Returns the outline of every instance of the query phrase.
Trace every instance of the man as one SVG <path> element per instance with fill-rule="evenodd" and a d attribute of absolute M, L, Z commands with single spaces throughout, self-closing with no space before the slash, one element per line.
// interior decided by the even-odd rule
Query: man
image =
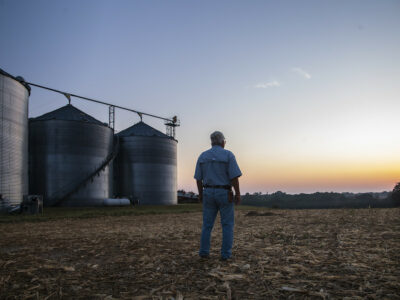
<path fill-rule="evenodd" d="M 199 254 L 201 258 L 208 258 L 209 256 L 211 233 L 217 213 L 220 212 L 223 235 L 221 250 L 221 259 L 226 260 L 230 259 L 232 255 L 233 234 L 234 222 L 234 204 L 240 204 L 240 199 L 239 178 L 242 174 L 237 164 L 234 154 L 229 151 L 224 149 L 226 143 L 224 135 L 220 131 L 216 131 L 210 135 L 212 148 L 204 152 L 199 157 L 196 166 L 194 178 L 196 179 L 199 195 L 199 199 L 203 206 L 203 220 L 200 249 Z M 235 193 L 234 200 L 231 189 L 233 185 Z"/>

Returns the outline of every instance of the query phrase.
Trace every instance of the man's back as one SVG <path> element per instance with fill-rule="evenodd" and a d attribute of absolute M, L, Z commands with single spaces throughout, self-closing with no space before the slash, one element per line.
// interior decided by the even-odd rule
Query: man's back
<path fill-rule="evenodd" d="M 210 149 L 204 152 L 200 155 L 196 165 L 195 178 L 198 180 L 203 180 L 203 185 L 230 185 L 230 180 L 241 175 L 241 172 L 237 164 L 234 154 L 230 151 L 223 148 L 221 146 L 215 145 Z"/>

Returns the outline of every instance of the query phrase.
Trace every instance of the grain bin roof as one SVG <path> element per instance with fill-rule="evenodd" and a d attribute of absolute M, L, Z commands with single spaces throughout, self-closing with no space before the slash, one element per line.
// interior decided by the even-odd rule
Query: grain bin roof
<path fill-rule="evenodd" d="M 55 110 L 38 117 L 30 119 L 33 121 L 56 120 L 78 121 L 96 124 L 104 126 L 106 124 L 98 120 L 78 109 L 72 105 L 71 104 L 67 104 L 67 105 Z"/>
<path fill-rule="evenodd" d="M 6 72 L 2 69 L 0 67 L 0 74 L 6 76 L 15 80 L 22 84 L 28 91 L 28 92 L 30 96 L 31 88 L 25 81 L 23 77 L 19 76 L 13 76 L 10 74 Z"/>
<path fill-rule="evenodd" d="M 167 135 L 142 122 L 139 122 L 134 125 L 118 133 L 118 136 L 122 137 L 133 136 L 159 137 L 168 138 L 172 138 Z"/>

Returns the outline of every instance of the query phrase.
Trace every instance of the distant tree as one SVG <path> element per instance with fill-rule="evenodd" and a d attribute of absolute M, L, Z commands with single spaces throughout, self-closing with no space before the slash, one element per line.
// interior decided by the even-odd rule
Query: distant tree
<path fill-rule="evenodd" d="M 271 199 L 275 201 L 281 201 L 285 199 L 286 198 L 288 198 L 286 194 L 287 193 L 285 193 L 281 191 L 277 191 L 277 192 L 271 194 Z"/>
<path fill-rule="evenodd" d="M 392 192 L 392 196 L 391 196 L 393 200 L 396 203 L 394 204 L 400 205 L 400 182 L 398 182 L 395 186 Z"/>
<path fill-rule="evenodd" d="M 287 194 L 281 191 L 277 191 L 277 192 L 270 194 L 273 196 L 283 196 Z"/>

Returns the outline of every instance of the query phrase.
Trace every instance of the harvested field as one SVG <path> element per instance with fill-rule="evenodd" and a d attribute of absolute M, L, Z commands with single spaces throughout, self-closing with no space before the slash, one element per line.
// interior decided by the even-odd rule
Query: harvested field
<path fill-rule="evenodd" d="M 236 211 L 234 259 L 228 262 L 219 262 L 219 246 L 221 242 L 221 227 L 217 222 L 213 234 L 211 258 L 203 261 L 197 256 L 201 223 L 201 212 L 175 213 L 173 209 L 167 214 L 104 216 L 85 218 L 57 218 L 35 223 L 28 221 L 0 223 L 0 299 L 217 299 L 316 298 L 339 298 L 400 299 L 400 209 L 294 210 L 242 209 Z"/>

